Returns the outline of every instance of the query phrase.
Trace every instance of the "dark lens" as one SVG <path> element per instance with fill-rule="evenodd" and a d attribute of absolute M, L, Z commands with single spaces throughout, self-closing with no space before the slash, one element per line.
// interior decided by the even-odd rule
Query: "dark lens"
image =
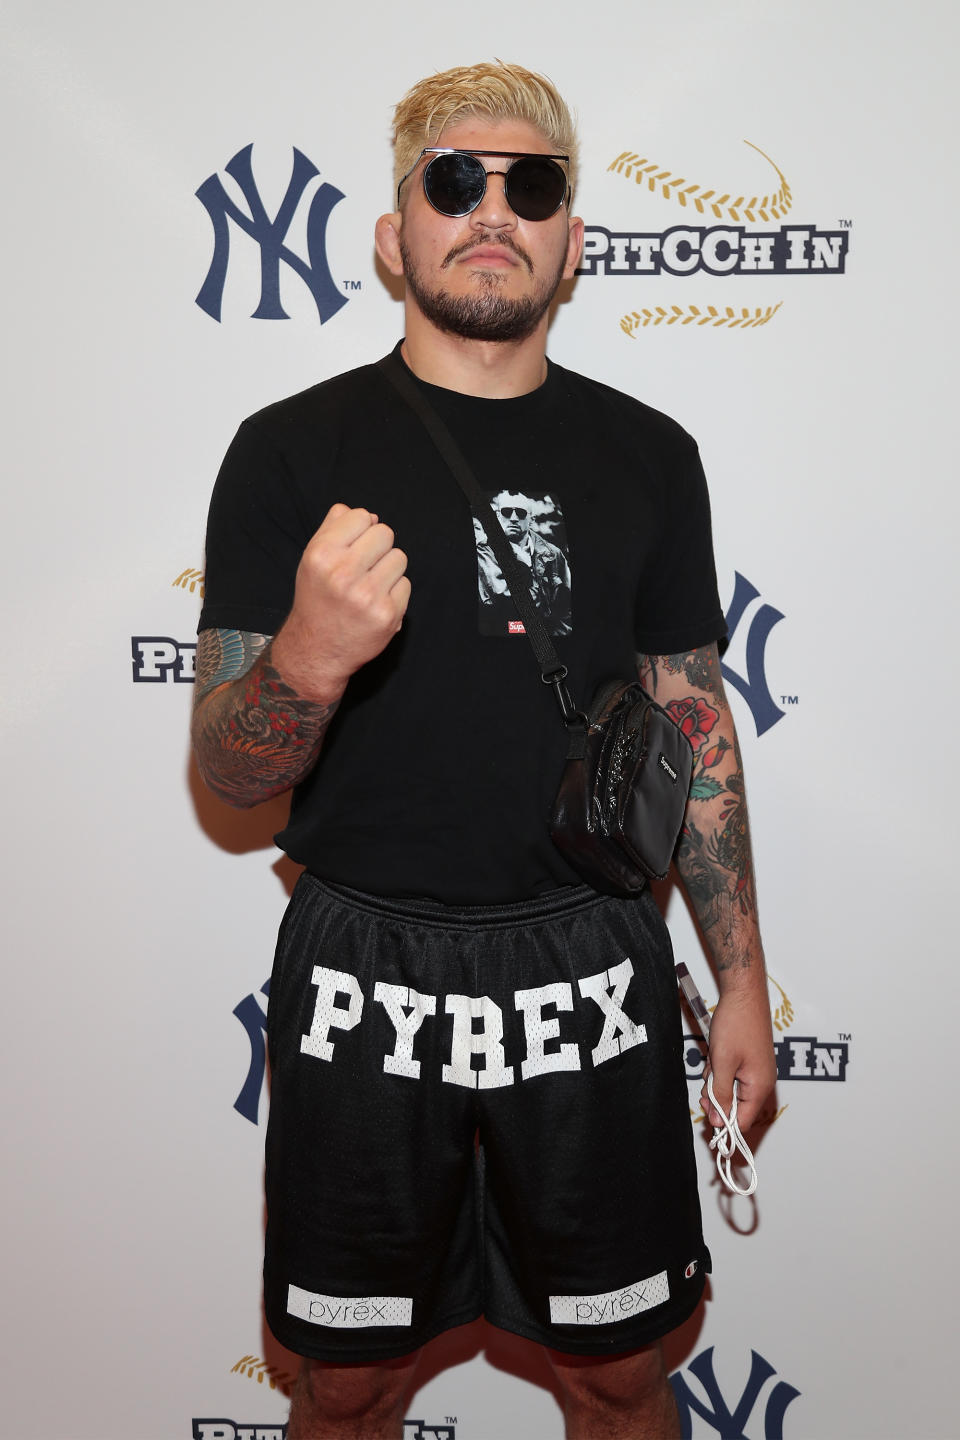
<path fill-rule="evenodd" d="M 525 157 L 518 160 L 510 167 L 505 184 L 506 197 L 511 207 L 520 218 L 535 221 L 549 218 L 561 207 L 567 191 L 567 179 L 561 167 L 555 162 L 547 158 Z"/>
<path fill-rule="evenodd" d="M 429 202 L 438 212 L 451 217 L 464 216 L 476 208 L 485 193 L 486 177 L 484 167 L 476 157 L 463 153 L 436 155 L 426 166 L 423 176 L 424 191 Z"/>

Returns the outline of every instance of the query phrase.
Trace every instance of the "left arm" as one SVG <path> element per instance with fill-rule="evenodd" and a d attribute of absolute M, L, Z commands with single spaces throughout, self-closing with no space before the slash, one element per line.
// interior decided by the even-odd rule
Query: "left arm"
<path fill-rule="evenodd" d="M 710 950 L 717 974 L 720 997 L 711 1025 L 709 1057 L 717 1099 L 729 1115 L 734 1078 L 738 1083 L 738 1123 L 745 1132 L 755 1119 L 777 1080 L 763 951 L 759 931 L 742 762 L 733 719 L 725 696 L 716 643 L 681 654 L 638 657 L 640 677 L 649 692 L 665 707 L 692 743 L 694 754 L 693 779 L 676 858 L 677 867 Z M 720 1121 L 703 1090 L 700 1100 L 711 1124 Z"/>

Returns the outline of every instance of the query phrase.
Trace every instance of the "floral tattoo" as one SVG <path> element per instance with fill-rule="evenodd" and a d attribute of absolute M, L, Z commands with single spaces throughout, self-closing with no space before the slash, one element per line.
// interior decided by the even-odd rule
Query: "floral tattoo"
<path fill-rule="evenodd" d="M 677 850 L 677 864 L 703 930 L 714 931 L 723 948 L 730 944 L 736 914 L 747 917 L 755 911 L 752 861 L 745 799 L 742 760 L 724 693 L 717 648 L 713 645 L 674 655 L 640 657 L 640 677 L 650 691 L 672 692 L 672 697 L 662 694 L 661 703 L 690 743 L 693 754 L 693 770 L 685 820 Z M 682 677 L 693 693 L 676 695 L 676 680 Z M 724 965 L 723 949 L 717 963 Z"/>

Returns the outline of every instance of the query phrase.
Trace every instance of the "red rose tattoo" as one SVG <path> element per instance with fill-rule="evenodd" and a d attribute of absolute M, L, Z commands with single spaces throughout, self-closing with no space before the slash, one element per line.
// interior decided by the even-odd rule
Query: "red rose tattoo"
<path fill-rule="evenodd" d="M 688 740 L 695 754 L 704 745 L 719 719 L 719 712 L 707 704 L 703 699 L 691 696 L 681 700 L 670 701 L 665 708 L 671 718 Z"/>

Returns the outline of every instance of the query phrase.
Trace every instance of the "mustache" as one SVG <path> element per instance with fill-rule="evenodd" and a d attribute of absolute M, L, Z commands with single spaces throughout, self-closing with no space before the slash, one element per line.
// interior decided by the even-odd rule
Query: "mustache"
<path fill-rule="evenodd" d="M 533 275 L 533 265 L 530 255 L 508 235 L 486 232 L 463 244 L 456 247 L 449 252 L 442 262 L 441 269 L 446 269 L 456 260 L 474 248 L 501 245 L 517 256 L 526 267 L 529 273 Z"/>

